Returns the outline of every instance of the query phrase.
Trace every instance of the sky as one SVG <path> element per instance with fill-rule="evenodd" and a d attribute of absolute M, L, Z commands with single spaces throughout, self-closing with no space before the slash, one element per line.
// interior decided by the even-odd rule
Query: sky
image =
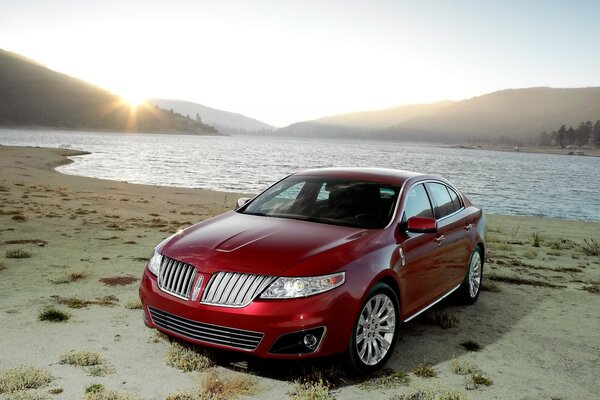
<path fill-rule="evenodd" d="M 540 86 L 567 87 L 600 86 L 600 1 L 514 1 L 458 0 L 454 1 L 350 0 L 341 1 L 285 0 L 149 0 L 137 1 L 115 0 L 0 0 L 0 48 L 27 56 L 55 70 L 87 81 L 130 99 L 163 98 L 186 100 L 252 117 L 279 127 L 299 121 L 348 112 L 381 109 L 406 104 L 463 99 L 503 89 Z"/>

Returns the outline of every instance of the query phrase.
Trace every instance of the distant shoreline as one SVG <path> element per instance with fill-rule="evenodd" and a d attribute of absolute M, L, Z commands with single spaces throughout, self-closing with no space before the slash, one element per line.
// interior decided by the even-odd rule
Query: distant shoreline
<path fill-rule="evenodd" d="M 574 148 L 566 148 L 543 146 L 518 146 L 496 145 L 482 144 L 480 145 L 446 145 L 440 147 L 452 148 L 476 150 L 487 150 L 505 152 L 517 152 L 528 153 L 545 154 L 562 155 L 579 156 L 600 157 L 600 149 L 596 148 L 592 149 Z M 580 152 L 584 154 L 576 154 Z"/>
<path fill-rule="evenodd" d="M 200 136 L 230 136 L 229 134 L 221 133 L 198 133 L 178 131 L 155 131 L 151 132 L 139 131 L 122 131 L 106 129 L 81 128 L 59 127 L 51 127 L 34 125 L 32 126 L 0 126 L 0 130 L 21 130 L 44 131 L 78 132 L 106 133 L 127 134 L 154 134 L 177 135 Z"/>

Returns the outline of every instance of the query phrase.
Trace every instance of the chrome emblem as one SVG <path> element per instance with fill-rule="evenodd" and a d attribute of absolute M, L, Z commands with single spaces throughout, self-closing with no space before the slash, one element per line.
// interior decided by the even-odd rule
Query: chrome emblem
<path fill-rule="evenodd" d="M 192 301 L 196 301 L 198 298 L 200 293 L 200 289 L 203 281 L 203 276 L 201 275 L 200 274 L 193 288 L 191 299 Z"/>

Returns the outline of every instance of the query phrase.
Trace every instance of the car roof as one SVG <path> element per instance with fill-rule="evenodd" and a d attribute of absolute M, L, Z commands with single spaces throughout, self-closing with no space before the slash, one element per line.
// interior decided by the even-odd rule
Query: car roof
<path fill-rule="evenodd" d="M 308 176 L 317 176 L 338 178 L 345 179 L 362 179 L 370 181 L 383 182 L 393 184 L 403 184 L 406 180 L 417 177 L 426 177 L 427 175 L 411 171 L 385 168 L 317 168 L 315 169 L 309 169 L 298 172 L 293 175 Z"/>

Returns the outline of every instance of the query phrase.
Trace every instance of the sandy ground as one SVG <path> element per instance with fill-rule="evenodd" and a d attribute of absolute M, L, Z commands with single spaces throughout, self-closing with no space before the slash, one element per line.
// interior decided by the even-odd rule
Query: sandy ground
<path fill-rule="evenodd" d="M 533 153 L 552 154 L 576 156 L 578 154 L 568 154 L 571 153 L 583 152 L 584 156 L 600 157 L 600 148 L 585 149 L 581 148 L 562 148 L 555 146 L 520 146 L 518 152 Z M 482 150 L 488 150 L 510 152 L 515 152 L 515 146 L 497 145 L 491 145 L 485 144 L 483 145 L 465 145 L 451 146 L 454 147 L 458 147 L 467 149 Z"/>
<path fill-rule="evenodd" d="M 232 208 L 238 194 L 138 185 L 58 174 L 53 168 L 68 161 L 64 156 L 76 154 L 69 150 L 9 147 L 0 147 L 0 262 L 6 266 L 0 272 L 0 370 L 20 365 L 31 365 L 51 371 L 54 381 L 35 392 L 56 399 L 81 399 L 86 386 L 98 382 L 112 389 L 135 392 L 145 399 L 164 399 L 167 395 L 198 386 L 207 372 L 184 372 L 166 365 L 164 357 L 170 344 L 143 325 L 140 310 L 124 308 L 124 303 L 137 297 L 137 281 L 119 287 L 102 284 L 101 278 L 130 276 L 138 279 L 155 244 L 176 230 Z M 387 367 L 408 373 L 410 383 L 367 388 L 346 377 L 335 377 L 330 395 L 339 399 L 388 399 L 395 395 L 410 394 L 423 387 L 452 388 L 472 399 L 593 399 L 600 393 L 600 335 L 600 295 L 581 289 L 600 284 L 600 257 L 584 255 L 579 245 L 592 238 L 600 241 L 600 224 L 582 222 L 489 215 L 486 277 L 493 276 L 498 292 L 483 291 L 477 304 L 467 307 L 448 301 L 435 309 L 456 321 L 448 330 L 431 323 L 427 315 L 401 327 L 399 342 Z M 280 365 L 265 364 L 226 355 L 219 358 L 217 373 L 224 377 L 240 374 L 250 375 L 257 385 L 253 398 L 272 399 L 288 398 L 294 382 L 281 376 Z M 69 321 L 60 323 L 38 321 L 38 313 L 47 306 L 56 305 L 57 296 L 90 300 L 115 295 L 119 303 L 111 307 L 92 305 L 78 309 L 55 306 L 73 315 Z M 58 363 L 61 355 L 72 349 L 99 352 L 113 371 L 105 376 L 91 376 L 88 369 Z M 494 382 L 474 390 L 465 389 L 465 377 L 451 372 L 452 361 L 471 361 Z M 422 362 L 431 363 L 438 376 L 427 379 L 415 376 L 411 371 Z M 31 253 L 31 258 L 7 258 L 7 250 L 23 249 Z M 476 352 L 468 352 L 459 343 L 473 339 L 483 348 Z M 83 279 L 65 282 L 69 273 L 83 273 Z M 533 232 L 540 233 L 540 247 L 533 247 Z M 338 364 L 335 359 L 316 367 L 325 369 Z M 51 388 L 63 388 L 62 394 L 48 394 Z M 31 241 L 35 243 L 6 243 L 13 241 Z M 292 370 L 298 366 L 293 364 L 284 366 Z"/>

